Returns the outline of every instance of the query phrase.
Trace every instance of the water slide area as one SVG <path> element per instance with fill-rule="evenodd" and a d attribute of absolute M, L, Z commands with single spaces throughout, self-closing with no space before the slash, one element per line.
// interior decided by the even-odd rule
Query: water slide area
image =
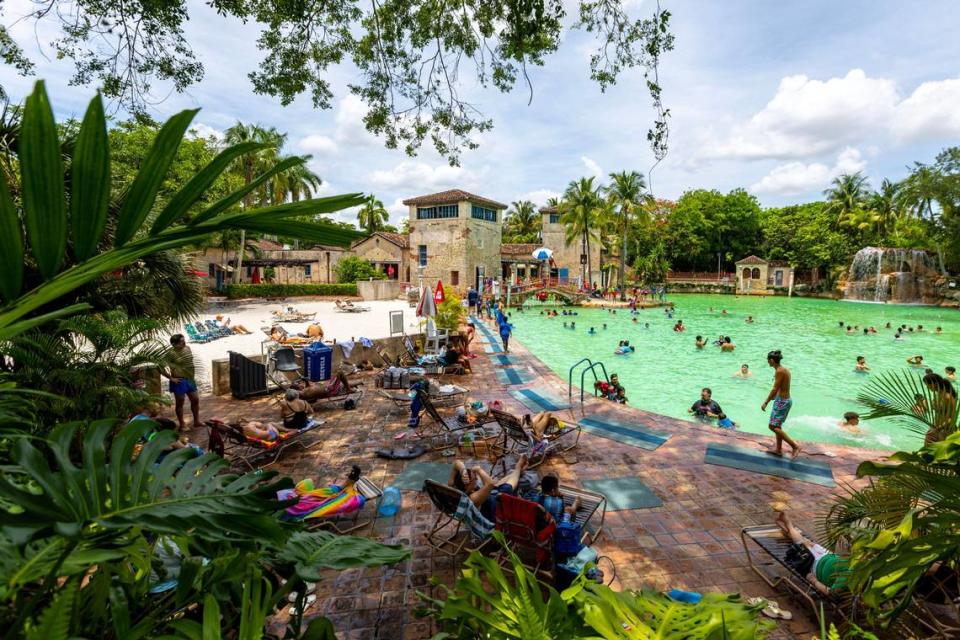
<path fill-rule="evenodd" d="M 905 359 L 922 353 L 926 365 L 943 375 L 945 365 L 960 367 L 960 311 L 948 308 L 793 298 L 679 295 L 670 297 L 676 304 L 675 316 L 670 320 L 661 308 L 639 311 L 634 325 L 629 309 L 619 309 L 615 316 L 602 309 L 568 308 L 579 315 L 571 317 L 539 315 L 541 307 L 531 307 L 520 313 L 513 311 L 514 336 L 566 381 L 569 367 L 584 356 L 604 361 L 609 372 L 618 372 L 632 406 L 674 417 L 688 419 L 687 409 L 699 396 L 701 387 L 712 387 L 714 398 L 743 431 L 768 435 L 766 415 L 759 409 L 771 386 L 773 374 L 766 361 L 767 351 L 780 348 L 784 355 L 783 364 L 792 370 L 794 405 L 787 423 L 788 432 L 801 440 L 844 444 L 872 448 L 915 448 L 922 439 L 888 420 L 861 423 L 863 434 L 854 435 L 836 426 L 845 411 L 865 411 L 854 400 L 871 375 L 853 372 L 857 355 L 863 355 L 874 373 L 903 369 L 920 376 L 924 370 L 910 369 Z M 711 344 L 720 334 L 731 336 L 736 350 L 727 354 Z M 901 341 L 894 340 L 894 330 L 885 328 L 886 323 L 914 326 Z M 624 338 L 637 348 L 633 354 L 623 356 L 612 353 Z M 743 362 L 748 364 L 754 375 L 746 380 L 733 377 Z M 854 337 L 839 328 L 840 321 L 861 327 Z M 695 338 L 699 333 L 710 343 L 703 351 L 695 348 Z M 679 318 L 687 328 L 682 334 L 671 330 Z M 876 326 L 878 334 L 862 335 L 863 327 Z M 564 322 L 576 321 L 576 330 L 562 327 Z M 935 326 L 942 326 L 942 335 L 934 335 Z M 597 334 L 587 334 L 592 325 Z M 756 322 L 745 322 L 751 314 Z"/>

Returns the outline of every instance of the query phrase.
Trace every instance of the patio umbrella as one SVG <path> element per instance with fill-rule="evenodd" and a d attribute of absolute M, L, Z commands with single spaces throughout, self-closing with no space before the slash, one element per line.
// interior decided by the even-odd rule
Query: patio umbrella
<path fill-rule="evenodd" d="M 429 319 L 436 315 L 437 311 L 434 297 L 428 287 L 424 287 L 420 293 L 420 300 L 416 312 L 416 316 Z"/>
<path fill-rule="evenodd" d="M 552 250 L 546 247 L 542 247 L 537 249 L 532 252 L 532 256 L 536 259 L 540 261 L 545 261 L 550 259 L 553 253 Z"/>

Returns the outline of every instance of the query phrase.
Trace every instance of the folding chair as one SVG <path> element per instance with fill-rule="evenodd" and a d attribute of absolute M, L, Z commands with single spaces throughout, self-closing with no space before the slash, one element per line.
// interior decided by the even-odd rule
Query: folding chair
<path fill-rule="evenodd" d="M 439 412 L 426 391 L 416 388 L 417 396 L 425 412 L 432 420 L 432 425 L 427 426 L 422 419 L 416 430 L 417 437 L 426 438 L 440 434 L 458 432 L 467 429 L 482 429 L 487 436 L 495 436 L 496 432 L 489 429 L 496 422 L 488 419 L 484 421 L 471 424 L 460 420 L 456 417 L 444 418 Z"/>
<path fill-rule="evenodd" d="M 439 512 L 433 526 L 425 535 L 427 544 L 437 551 L 453 557 L 463 551 L 470 552 L 481 549 L 489 543 L 492 538 L 486 537 L 476 540 L 470 530 L 469 524 L 458 513 L 458 508 L 463 497 L 469 500 L 469 496 L 455 488 L 428 479 L 424 481 L 423 490 Z"/>
<path fill-rule="evenodd" d="M 537 466 L 546 460 L 547 456 L 555 452 L 565 452 L 577 446 L 582 430 L 580 424 L 563 422 L 563 426 L 559 430 L 543 434 L 543 440 L 547 443 L 537 442 L 534 435 L 519 418 L 514 415 L 495 409 L 491 409 L 492 416 L 500 426 L 504 434 L 504 447 L 507 454 L 526 454 L 529 459 L 531 468 Z"/>
<path fill-rule="evenodd" d="M 540 575 L 552 581 L 555 577 L 555 568 L 553 548 L 553 538 L 557 524 L 550 518 L 542 505 L 510 494 L 500 494 L 497 499 L 496 520 L 496 529 L 502 532 L 510 549 L 518 556 L 523 564 L 535 574 Z M 502 567 L 509 571 L 510 564 L 506 554 L 501 554 L 499 560 Z"/>
<path fill-rule="evenodd" d="M 210 449 L 240 468 L 246 467 L 250 471 L 273 464 L 287 448 L 295 445 L 306 451 L 307 445 L 302 441 L 305 435 L 322 424 L 315 421 L 302 430 L 281 434 L 277 440 L 267 441 L 247 437 L 239 425 L 231 425 L 219 420 L 208 420 L 204 423 L 209 430 Z"/>
<path fill-rule="evenodd" d="M 361 476 L 354 484 L 355 489 L 365 500 L 363 507 L 352 514 L 333 516 L 325 518 L 307 519 L 307 527 L 311 529 L 320 528 L 329 528 L 342 535 L 347 534 L 372 524 L 376 519 L 378 511 L 377 501 L 383 494 L 382 489 L 365 476 Z M 359 517 L 367 512 L 363 519 Z"/>
<path fill-rule="evenodd" d="M 585 545 L 592 545 L 599 539 L 603 531 L 607 501 L 604 495 L 582 489 L 561 485 L 559 491 L 566 507 L 572 506 L 578 497 L 580 501 L 580 505 L 574 516 L 573 520 L 580 526 L 583 533 L 581 543 Z M 600 522 L 594 522 L 598 513 Z"/>
<path fill-rule="evenodd" d="M 300 365 L 296 361 L 296 356 L 293 347 L 289 346 L 280 346 L 272 351 L 268 356 L 269 365 L 267 369 L 267 374 L 276 385 L 285 389 L 293 382 L 303 379 L 300 369 Z M 295 377 L 291 380 L 288 374 L 295 373 Z M 278 371 L 280 375 L 276 376 Z"/>

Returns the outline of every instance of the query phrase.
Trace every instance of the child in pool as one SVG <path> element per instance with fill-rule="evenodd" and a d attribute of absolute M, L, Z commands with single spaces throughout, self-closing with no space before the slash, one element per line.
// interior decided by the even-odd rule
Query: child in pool
<path fill-rule="evenodd" d="M 860 417 L 858 413 L 854 412 L 847 412 L 843 414 L 843 419 L 839 424 L 840 427 L 852 434 L 858 435 L 862 433 L 862 432 L 858 425 L 859 425 Z"/>
<path fill-rule="evenodd" d="M 856 360 L 855 371 L 859 373 L 864 373 L 869 372 L 870 368 L 865 361 L 865 356 L 857 356 Z"/>
<path fill-rule="evenodd" d="M 728 429 L 732 430 L 738 428 L 738 424 L 729 419 L 725 413 L 721 412 L 718 416 L 717 421 L 717 425 L 719 428 Z"/>

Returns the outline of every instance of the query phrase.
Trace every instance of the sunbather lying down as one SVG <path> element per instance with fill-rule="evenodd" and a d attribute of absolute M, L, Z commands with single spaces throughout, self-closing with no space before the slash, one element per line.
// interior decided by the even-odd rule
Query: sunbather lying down
<path fill-rule="evenodd" d="M 848 559 L 843 558 L 809 539 L 795 526 L 786 512 L 779 512 L 776 522 L 783 532 L 793 543 L 801 544 L 809 550 L 812 556 L 812 562 L 805 577 L 821 594 L 828 595 L 833 591 L 844 588 L 846 584 L 846 574 L 848 570 Z"/>
<path fill-rule="evenodd" d="M 293 389 L 298 390 L 300 399 L 310 402 L 323 399 L 346 395 L 354 393 L 346 376 L 343 372 L 339 372 L 327 383 L 319 382 L 315 383 L 307 380 L 298 381 L 292 385 Z"/>
<path fill-rule="evenodd" d="M 251 421 L 242 418 L 238 421 L 229 423 L 239 425 L 243 431 L 244 435 L 248 438 L 272 442 L 278 439 L 284 434 L 296 431 L 296 429 L 289 429 L 283 426 L 269 422 Z"/>
<path fill-rule="evenodd" d="M 531 430 L 538 441 L 544 438 L 544 436 L 561 429 L 563 425 L 560 420 L 547 411 L 543 411 L 531 417 L 529 414 L 523 416 L 524 422 Z"/>

